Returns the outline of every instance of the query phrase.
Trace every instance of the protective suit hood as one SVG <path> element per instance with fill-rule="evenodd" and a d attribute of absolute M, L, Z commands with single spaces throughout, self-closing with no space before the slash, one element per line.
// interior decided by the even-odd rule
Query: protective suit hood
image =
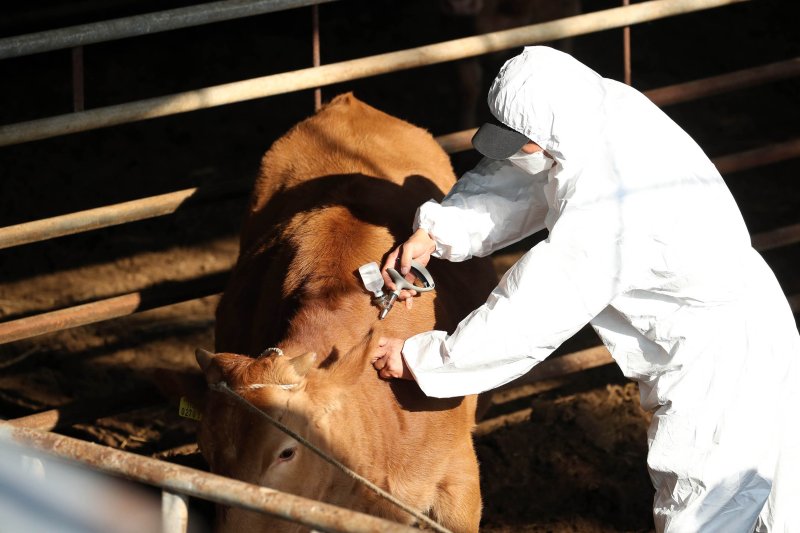
<path fill-rule="evenodd" d="M 557 160 L 574 160 L 591 152 L 601 137 L 604 120 L 604 102 L 606 95 L 604 79 L 595 72 L 565 53 L 546 47 L 526 47 L 522 53 L 505 63 L 495 79 L 489 91 L 488 102 L 490 110 L 497 119 L 537 143 Z"/>

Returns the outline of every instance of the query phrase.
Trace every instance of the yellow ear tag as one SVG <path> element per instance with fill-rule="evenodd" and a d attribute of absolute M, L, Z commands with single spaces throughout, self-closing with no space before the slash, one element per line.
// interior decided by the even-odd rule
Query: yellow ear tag
<path fill-rule="evenodd" d="M 181 397 L 180 400 L 179 411 L 179 415 L 182 417 L 187 418 L 198 421 L 202 420 L 202 413 L 185 397 Z"/>

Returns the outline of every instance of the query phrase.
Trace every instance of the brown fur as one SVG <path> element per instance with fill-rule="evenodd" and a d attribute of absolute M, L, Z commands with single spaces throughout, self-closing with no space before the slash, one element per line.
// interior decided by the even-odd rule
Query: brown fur
<path fill-rule="evenodd" d="M 409 235 L 415 208 L 430 198 L 441 198 L 455 181 L 449 159 L 428 132 L 383 113 L 345 93 L 280 138 L 265 155 L 242 232 L 240 256 L 217 312 L 217 351 L 226 353 L 216 355 L 204 369 L 209 382 L 223 381 L 342 462 L 413 507 L 426 512 L 453 531 L 477 531 L 481 509 L 477 462 L 471 438 L 476 398 L 435 399 L 426 397 L 413 382 L 379 380 L 369 359 L 379 335 L 406 337 L 431 329 L 452 330 L 463 317 L 483 302 L 496 281 L 491 265 L 485 259 L 456 264 L 433 260 L 429 266 L 437 282 L 437 291 L 415 298 L 413 310 L 398 303 L 383 322 L 358 278 L 357 268 L 368 261 L 381 261 L 386 253 Z M 264 421 L 237 408 L 217 394 L 210 395 L 198 440 L 214 472 L 407 523 L 415 521 L 407 514 L 363 488 Z M 220 531 L 254 531 L 293 530 L 290 524 L 229 508 L 217 517 Z M 310 371 L 291 363 L 308 351 L 318 354 Z M 287 355 L 257 355 L 270 346 L 279 346 Z M 281 453 L 292 455 L 290 460 L 281 460 Z"/>

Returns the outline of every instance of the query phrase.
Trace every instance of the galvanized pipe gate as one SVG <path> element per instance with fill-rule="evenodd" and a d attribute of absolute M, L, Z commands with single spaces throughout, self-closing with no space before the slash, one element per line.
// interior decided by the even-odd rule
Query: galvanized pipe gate
<path fill-rule="evenodd" d="M 321 66 L 315 12 L 314 67 L 82 112 L 80 47 L 94 43 L 305 6 L 315 6 L 330 0 L 228 0 L 0 40 L 0 59 L 74 46 L 76 113 L 0 126 L 0 146 L 20 143 L 239 102 L 475 56 L 516 47 L 615 28 L 625 29 L 624 59 L 627 82 L 630 75 L 630 45 L 628 29 L 631 25 L 748 0 L 656 0 L 620 7 L 534 25 Z M 86 464 L 93 468 L 164 488 L 164 531 L 186 531 L 187 495 L 270 514 L 325 531 L 406 531 L 410 528 L 318 502 L 310 502 L 291 495 L 140 456 L 28 428 L 52 428 L 53 411 L 0 424 L 0 441 L 13 441 Z M 171 214 L 181 207 L 243 196 L 249 191 L 249 182 L 228 182 L 210 187 L 185 189 L 176 192 L 0 228 L 0 249 Z M 0 323 L 0 344 L 139 312 L 221 292 L 227 272 L 218 272 L 153 297 L 136 292 L 104 300 Z M 664 106 L 800 75 L 800 57 L 795 59 L 652 90 L 646 93 L 657 105 Z M 722 175 L 800 156 L 800 138 L 714 159 Z M 545 361 L 518 384 L 557 377 L 610 363 L 611 359 L 605 348 L 597 347 Z M 753 245 L 761 251 L 800 242 L 800 223 L 752 236 Z M 436 138 L 449 154 L 469 150 L 472 130 L 464 130 Z M 795 313 L 800 312 L 800 294 L 788 297 Z"/>

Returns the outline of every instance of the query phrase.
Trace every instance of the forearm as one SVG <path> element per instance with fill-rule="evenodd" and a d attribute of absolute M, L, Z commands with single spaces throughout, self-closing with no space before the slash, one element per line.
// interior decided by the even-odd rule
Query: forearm
<path fill-rule="evenodd" d="M 407 339 L 403 347 L 403 355 L 410 370 L 426 394 L 434 396 L 453 396 L 476 393 L 500 386 L 523 375 L 545 358 L 607 306 L 618 289 L 614 273 L 607 270 L 604 257 L 597 253 L 584 254 L 545 243 L 540 243 L 508 271 L 486 302 L 462 321 L 451 335 L 441 332 L 424 333 Z"/>
<path fill-rule="evenodd" d="M 462 261 L 474 256 L 486 256 L 543 228 L 548 206 L 542 189 L 548 178 L 545 173 L 534 176 L 526 174 L 507 162 L 484 160 L 474 169 L 463 176 L 440 203 L 428 201 L 418 209 L 413 226 L 414 230 L 423 229 L 437 242 L 434 256 L 453 261 Z"/>

